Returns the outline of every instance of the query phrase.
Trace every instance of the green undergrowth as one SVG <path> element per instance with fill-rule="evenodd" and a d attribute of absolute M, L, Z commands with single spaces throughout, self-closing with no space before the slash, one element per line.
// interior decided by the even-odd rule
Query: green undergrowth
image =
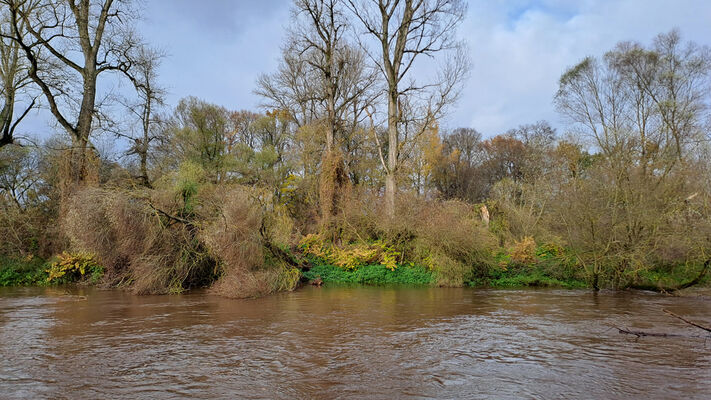
<path fill-rule="evenodd" d="M 574 279 L 561 279 L 549 276 L 540 271 L 534 270 L 533 271 L 510 273 L 512 274 L 501 274 L 493 277 L 478 279 L 468 282 L 469 286 L 478 287 L 501 288 L 501 289 L 510 288 L 537 287 L 546 288 L 555 288 L 580 289 L 590 287 L 584 280 Z"/>
<path fill-rule="evenodd" d="M 90 256 L 81 253 L 71 254 L 66 252 L 47 260 L 37 257 L 12 258 L 0 255 L 0 287 L 7 286 L 41 286 L 62 285 L 75 283 L 98 284 L 103 274 L 103 268 Z"/>
<path fill-rule="evenodd" d="M 633 279 L 634 285 L 644 287 L 674 288 L 691 281 L 698 277 L 704 267 L 702 263 L 691 263 L 687 264 L 662 266 L 646 270 L 638 271 Z M 696 286 L 711 286 L 711 271 L 707 271 L 705 275 L 704 274 Z"/>
<path fill-rule="evenodd" d="M 574 257 L 568 250 L 552 245 L 541 245 L 536 247 L 535 243 L 528 248 L 500 249 L 494 258 L 496 264 L 489 269 L 486 274 L 468 282 L 468 286 L 479 287 L 502 288 L 515 288 L 532 287 L 577 289 L 589 287 L 582 270 L 576 263 Z"/>
<path fill-rule="evenodd" d="M 35 257 L 19 259 L 0 256 L 0 287 L 5 286 L 45 286 L 49 283 L 47 282 L 48 274 L 46 270 L 49 268 L 49 263 L 39 258 Z"/>
<path fill-rule="evenodd" d="M 332 265 L 323 264 L 314 266 L 307 271 L 303 271 L 303 276 L 310 281 L 319 278 L 325 283 L 345 283 L 379 285 L 394 284 L 417 285 L 431 285 L 434 279 L 433 273 L 426 268 L 415 266 L 400 266 L 396 269 L 392 270 L 381 264 L 369 265 L 362 266 L 356 269 L 349 270 L 343 269 Z"/>

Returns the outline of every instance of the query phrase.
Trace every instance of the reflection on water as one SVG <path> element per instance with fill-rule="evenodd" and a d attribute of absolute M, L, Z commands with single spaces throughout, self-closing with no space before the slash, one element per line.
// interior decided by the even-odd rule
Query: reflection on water
<path fill-rule="evenodd" d="M 700 298 L 677 298 L 639 293 L 594 293 L 583 291 L 499 291 L 459 289 L 361 288 L 309 288 L 256 300 L 230 300 L 199 292 L 180 296 L 134 296 L 118 291 L 47 289 L 0 289 L 0 398 L 134 399 L 193 398 L 612 398 L 707 398 L 711 393 L 711 344 L 701 339 L 637 338 L 618 334 L 613 326 L 668 332 L 702 333 L 662 313 L 663 307 L 705 323 L 711 323 L 711 300 Z"/>

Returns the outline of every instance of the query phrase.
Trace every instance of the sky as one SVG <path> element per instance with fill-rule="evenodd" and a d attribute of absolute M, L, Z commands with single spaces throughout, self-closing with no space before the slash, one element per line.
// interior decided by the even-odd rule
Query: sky
<path fill-rule="evenodd" d="M 490 137 L 522 124 L 546 119 L 562 132 L 565 128 L 552 103 L 561 73 L 588 55 L 600 56 L 620 41 L 633 40 L 648 44 L 658 34 L 678 27 L 683 38 L 711 46 L 711 0 L 470 0 L 466 17 L 457 34 L 467 42 L 473 67 L 457 104 L 453 106 L 443 122 L 444 128 L 471 127 Z M 181 97 L 193 96 L 233 109 L 258 109 L 261 99 L 253 93 L 257 76 L 276 70 L 289 17 L 291 0 L 145 0 L 145 14 L 138 28 L 148 41 L 168 53 L 160 72 L 160 81 L 169 91 L 168 104 L 175 105 Z"/>

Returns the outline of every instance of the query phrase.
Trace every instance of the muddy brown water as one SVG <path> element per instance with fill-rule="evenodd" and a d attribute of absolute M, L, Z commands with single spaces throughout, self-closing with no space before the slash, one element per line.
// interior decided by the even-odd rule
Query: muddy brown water
<path fill-rule="evenodd" d="M 639 338 L 619 334 L 612 326 L 696 335 L 704 333 L 662 313 L 663 308 L 711 325 L 711 300 L 707 298 L 678 298 L 642 293 L 600 293 L 547 290 L 502 291 L 465 289 L 341 287 L 307 288 L 256 300 L 230 300 L 199 292 L 175 296 L 134 296 L 123 292 L 92 289 L 0 289 L 0 399 L 56 399 L 281 398 L 288 399 L 311 398 L 605 398 L 711 398 L 711 341 L 700 338 Z"/>

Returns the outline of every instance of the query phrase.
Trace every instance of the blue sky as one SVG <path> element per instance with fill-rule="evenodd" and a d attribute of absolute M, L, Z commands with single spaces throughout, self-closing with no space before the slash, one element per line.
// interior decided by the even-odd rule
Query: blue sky
<path fill-rule="evenodd" d="M 623 39 L 649 43 L 656 34 L 678 27 L 684 39 L 711 46 L 711 1 L 705 0 L 471 0 L 469 4 L 468 14 L 458 34 L 468 42 L 473 68 L 460 100 L 444 121 L 444 127 L 473 127 L 490 137 L 520 124 L 545 119 L 563 130 L 553 106 L 552 101 L 561 72 L 587 55 L 600 55 Z M 191 95 L 234 109 L 257 109 L 261 100 L 253 93 L 258 75 L 276 70 L 285 27 L 289 24 L 290 0 L 145 0 L 145 17 L 138 27 L 150 43 L 162 48 L 169 54 L 161 69 L 161 81 L 169 90 L 168 104 L 174 105 L 182 97 Z M 34 128 L 41 118 L 35 115 Z"/>

